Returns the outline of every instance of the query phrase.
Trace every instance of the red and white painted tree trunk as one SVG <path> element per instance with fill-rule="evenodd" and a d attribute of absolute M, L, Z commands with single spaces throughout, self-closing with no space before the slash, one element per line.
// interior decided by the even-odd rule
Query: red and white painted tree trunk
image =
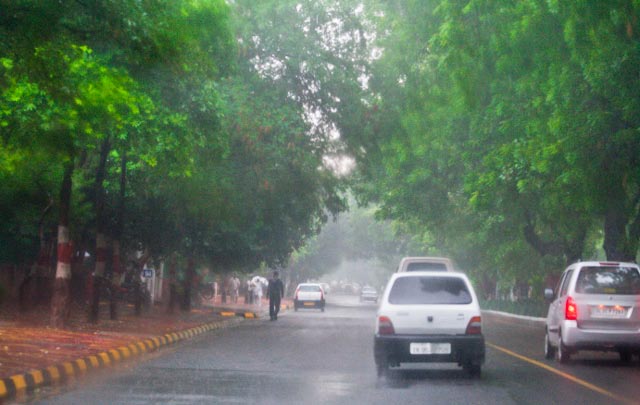
<path fill-rule="evenodd" d="M 68 224 L 69 220 L 72 186 L 72 176 L 74 168 L 73 161 L 69 161 L 65 166 L 62 184 L 60 194 L 60 214 L 57 243 L 57 259 L 56 274 L 53 288 L 52 305 L 52 316 L 51 321 L 53 327 L 60 328 L 65 326 L 69 316 L 70 310 L 70 293 L 72 246 Z"/>
<path fill-rule="evenodd" d="M 70 288 L 71 272 L 72 244 L 69 235 L 69 230 L 67 226 L 59 225 L 58 230 L 57 259 L 56 273 L 55 277 L 52 307 L 52 323 L 54 327 L 60 328 L 64 327 L 69 316 L 70 304 Z"/>

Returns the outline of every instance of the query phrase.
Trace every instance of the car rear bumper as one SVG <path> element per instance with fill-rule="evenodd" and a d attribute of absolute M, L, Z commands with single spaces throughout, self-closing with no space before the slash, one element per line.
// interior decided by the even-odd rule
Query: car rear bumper
<path fill-rule="evenodd" d="M 374 340 L 374 354 L 376 365 L 390 365 L 402 363 L 452 362 L 460 364 L 470 363 L 473 364 L 483 364 L 485 360 L 485 343 L 483 335 L 395 335 L 385 336 L 375 335 Z M 416 355 L 410 353 L 410 343 L 451 343 L 451 354 L 438 354 Z"/>
<path fill-rule="evenodd" d="M 325 306 L 325 301 L 323 300 L 294 300 L 294 307 L 297 308 L 324 308 Z"/>
<path fill-rule="evenodd" d="M 562 328 L 562 336 L 563 344 L 568 348 L 587 350 L 602 350 L 626 348 L 640 349 L 640 330 L 587 329 L 579 328 L 575 321 L 566 321 Z"/>

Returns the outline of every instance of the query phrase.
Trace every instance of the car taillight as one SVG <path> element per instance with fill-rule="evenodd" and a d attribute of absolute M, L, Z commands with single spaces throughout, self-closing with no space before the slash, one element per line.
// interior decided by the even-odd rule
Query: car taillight
<path fill-rule="evenodd" d="M 388 317 L 384 316 L 379 316 L 378 321 L 378 331 L 379 335 L 394 335 L 395 331 L 393 325 L 391 321 Z"/>
<path fill-rule="evenodd" d="M 480 316 L 476 316 L 471 318 L 467 326 L 465 334 L 469 335 L 477 335 L 482 333 L 481 326 L 481 318 Z"/>
<path fill-rule="evenodd" d="M 577 320 L 578 314 L 577 306 L 573 298 L 569 296 L 568 296 L 566 300 L 565 309 L 565 319 L 568 320 Z"/>

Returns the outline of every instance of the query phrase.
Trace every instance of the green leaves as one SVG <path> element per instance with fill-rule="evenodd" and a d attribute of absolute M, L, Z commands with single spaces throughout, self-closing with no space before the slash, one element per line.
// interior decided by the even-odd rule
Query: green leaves
<path fill-rule="evenodd" d="M 407 222 L 414 221 L 433 234 L 438 248 L 471 258 L 474 267 L 489 274 L 497 256 L 524 270 L 531 260 L 532 247 L 540 257 L 554 256 L 540 264 L 570 261 L 595 251 L 593 234 L 612 228 L 602 227 L 603 213 L 614 211 L 625 217 L 625 228 L 612 231 L 623 238 L 637 238 L 627 230 L 639 219 L 629 209 L 640 188 L 636 179 L 628 183 L 619 179 L 638 178 L 638 142 L 630 143 L 631 136 L 637 140 L 639 50 L 633 21 L 639 10 L 627 4 L 614 5 L 591 1 L 567 4 L 534 0 L 509 2 L 435 0 L 392 4 L 385 10 L 386 26 L 393 27 L 384 39 L 383 57 L 372 65 L 372 87 L 385 107 L 385 129 L 368 128 L 368 142 L 379 144 L 381 155 L 370 155 L 358 166 L 374 185 L 366 188 L 372 199 L 381 201 L 384 216 Z M 613 207 L 606 195 L 622 188 L 626 192 L 623 210 Z M 509 277 L 529 277 L 525 270 Z M 627 252 L 621 256 L 631 258 L 638 252 Z"/>

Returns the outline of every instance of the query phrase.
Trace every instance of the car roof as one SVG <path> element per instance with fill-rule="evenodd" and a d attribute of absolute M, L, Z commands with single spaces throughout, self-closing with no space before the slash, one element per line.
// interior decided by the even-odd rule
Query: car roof
<path fill-rule="evenodd" d="M 402 272 L 407 271 L 407 269 L 410 265 L 415 263 L 420 264 L 437 264 L 444 265 L 447 271 L 454 271 L 456 266 L 454 264 L 453 260 L 447 257 L 427 256 L 408 256 L 401 259 L 397 268 L 397 272 Z M 420 271 L 430 271 L 428 270 L 417 270 Z"/>
<path fill-rule="evenodd" d="M 412 271 L 410 272 L 397 272 L 392 274 L 392 279 L 404 277 L 416 277 L 420 276 L 425 277 L 447 277 L 469 279 L 464 273 L 453 271 L 449 271 L 445 272 L 441 271 Z"/>
<path fill-rule="evenodd" d="M 568 267 L 610 267 L 614 266 L 629 267 L 634 267 L 639 268 L 637 263 L 628 262 L 608 261 L 580 261 L 572 264 Z"/>
<path fill-rule="evenodd" d="M 426 256 L 408 256 L 410 257 L 406 257 L 402 258 L 402 260 L 407 261 L 421 260 L 444 261 L 450 262 L 451 260 L 452 259 L 446 257 Z"/>

